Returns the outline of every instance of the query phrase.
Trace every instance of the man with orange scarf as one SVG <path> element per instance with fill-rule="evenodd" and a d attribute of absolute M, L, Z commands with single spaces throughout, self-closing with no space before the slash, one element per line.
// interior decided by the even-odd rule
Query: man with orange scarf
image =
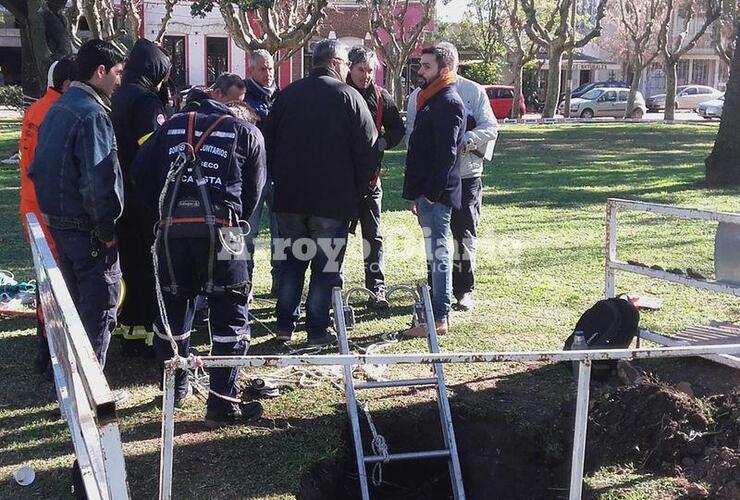
<path fill-rule="evenodd" d="M 452 300 L 452 259 L 449 247 L 450 222 L 452 208 L 459 209 L 461 204 L 461 190 L 460 161 L 466 125 L 466 112 L 463 102 L 455 89 L 457 60 L 456 54 L 445 47 L 436 46 L 422 49 L 419 74 L 422 89 L 416 97 L 416 116 L 413 130 L 409 139 L 403 190 L 403 197 L 412 201 L 412 211 L 417 217 L 425 238 L 425 246 L 429 280 L 432 291 L 432 307 L 437 334 L 444 335 L 448 330 L 448 317 Z M 426 336 L 426 330 L 423 325 L 406 330 L 405 335 L 417 337 Z"/>

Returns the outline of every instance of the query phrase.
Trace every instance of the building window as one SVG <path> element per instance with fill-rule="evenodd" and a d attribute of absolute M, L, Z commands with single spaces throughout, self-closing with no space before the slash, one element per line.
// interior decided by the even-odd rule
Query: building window
<path fill-rule="evenodd" d="M 172 65 L 170 76 L 176 87 L 180 90 L 187 86 L 187 67 L 186 63 L 187 59 L 186 44 L 186 40 L 185 36 L 165 36 L 163 46 L 170 58 Z"/>
<path fill-rule="evenodd" d="M 685 85 L 689 83 L 689 66 L 690 60 L 680 60 L 677 66 L 677 85 Z"/>
<path fill-rule="evenodd" d="M 218 76 L 228 71 L 229 67 L 228 54 L 228 38 L 218 37 L 206 37 L 206 44 L 207 86 L 209 86 L 213 84 Z"/>
<path fill-rule="evenodd" d="M 304 45 L 303 52 L 303 77 L 307 77 L 310 73 L 312 68 L 313 49 L 317 42 L 311 42 L 305 46 Z"/>
<path fill-rule="evenodd" d="M 709 85 L 710 64 L 710 60 L 694 60 L 692 68 L 692 75 L 691 82 L 695 84 L 704 85 Z"/>

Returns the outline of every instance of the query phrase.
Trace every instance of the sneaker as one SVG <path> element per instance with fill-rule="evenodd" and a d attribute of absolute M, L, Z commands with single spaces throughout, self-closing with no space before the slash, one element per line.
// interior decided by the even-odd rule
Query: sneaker
<path fill-rule="evenodd" d="M 309 346 L 325 346 L 333 344 L 337 341 L 337 337 L 330 328 L 317 335 L 313 335 L 309 334 L 307 342 Z"/>
<path fill-rule="evenodd" d="M 122 404 L 129 399 L 130 395 L 126 389 L 118 389 L 112 391 L 114 397 L 114 401 L 117 406 Z"/>
<path fill-rule="evenodd" d="M 457 309 L 464 312 L 471 311 L 475 306 L 475 301 L 473 297 L 473 292 L 467 292 L 461 296 L 458 300 L 456 304 Z"/>
<path fill-rule="evenodd" d="M 183 391 L 179 391 L 175 394 L 174 403 L 174 407 L 179 409 L 183 407 L 188 399 L 193 395 L 193 391 L 192 386 L 188 382 L 187 388 Z"/>
<path fill-rule="evenodd" d="M 383 289 L 375 291 L 375 297 L 368 300 L 368 308 L 376 310 L 385 310 L 389 308 L 389 303 L 386 297 L 385 289 L 384 291 Z"/>
<path fill-rule="evenodd" d="M 292 338 L 292 332 L 288 332 L 279 330 L 275 333 L 275 336 L 276 340 L 283 342 L 287 342 L 291 340 Z"/>
<path fill-rule="evenodd" d="M 229 425 L 233 425 L 244 424 L 258 420 L 263 415 L 263 407 L 260 402 L 255 401 L 251 402 L 236 404 L 229 404 L 229 410 L 214 410 L 208 407 L 204 422 L 209 429 L 215 429 Z"/>

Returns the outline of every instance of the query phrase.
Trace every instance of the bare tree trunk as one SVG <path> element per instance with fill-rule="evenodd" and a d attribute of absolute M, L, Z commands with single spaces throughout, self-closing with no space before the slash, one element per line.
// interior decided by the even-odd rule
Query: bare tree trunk
<path fill-rule="evenodd" d="M 392 96 L 397 107 L 400 109 L 402 108 L 404 95 L 403 94 L 403 86 L 401 81 L 402 67 L 396 67 L 391 65 L 387 65 L 386 68 L 385 88 Z"/>
<path fill-rule="evenodd" d="M 672 122 L 675 118 L 676 94 L 677 68 L 677 61 L 672 59 L 666 59 L 665 65 L 666 81 L 666 91 L 665 106 L 664 119 Z"/>
<path fill-rule="evenodd" d="M 7 2 L 3 3 L 15 16 L 20 28 L 21 42 L 21 53 L 24 94 L 34 97 L 41 97 L 47 86 L 47 72 L 52 61 L 68 53 L 70 49 L 69 37 L 60 13 L 64 3 L 45 0 L 29 0 L 23 4 Z"/>
<path fill-rule="evenodd" d="M 559 98 L 561 78 L 561 66 L 564 50 L 562 45 L 553 43 L 549 51 L 549 69 L 547 86 L 545 104 L 542 115 L 543 118 L 553 118 L 556 112 Z"/>
<path fill-rule="evenodd" d="M 523 72 L 523 68 L 522 59 L 520 58 L 518 62 L 516 62 L 513 69 L 514 77 L 514 97 L 512 105 L 511 115 L 510 116 L 515 119 L 521 118 L 520 108 L 520 104 L 523 98 L 522 92 Z"/>
<path fill-rule="evenodd" d="M 633 73 L 632 78 L 630 84 L 630 89 L 626 106 L 625 118 L 633 118 L 633 113 L 635 102 L 636 96 L 639 86 L 643 69 L 640 65 L 635 65 L 633 68 Z"/>
<path fill-rule="evenodd" d="M 740 62 L 739 51 L 735 50 L 728 80 L 720 126 L 712 152 L 705 161 L 705 174 L 708 185 L 714 186 L 740 185 Z M 740 25 L 736 31 L 736 47 L 740 47 Z"/>

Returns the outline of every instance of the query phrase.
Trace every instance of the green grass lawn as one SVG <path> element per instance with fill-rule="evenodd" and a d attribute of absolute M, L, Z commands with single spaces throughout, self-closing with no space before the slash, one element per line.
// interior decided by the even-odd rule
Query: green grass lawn
<path fill-rule="evenodd" d="M 475 313 L 452 315 L 450 334 L 440 341 L 444 351 L 505 351 L 558 349 L 582 312 L 602 295 L 604 286 L 604 219 L 606 198 L 616 197 L 738 212 L 738 191 L 711 191 L 703 187 L 703 162 L 713 143 L 717 127 L 650 124 L 610 124 L 606 125 L 506 127 L 501 132 L 494 160 L 486 167 L 482 221 L 480 231 Z M 342 395 L 328 383 L 319 388 L 294 390 L 266 403 L 265 420 L 258 426 L 207 432 L 200 425 L 204 406 L 197 400 L 176 415 L 175 498 L 291 498 L 296 494 L 301 474 L 315 461 L 335 454 L 346 418 Z M 0 353 L 4 362 L 4 382 L 0 387 L 0 498 L 23 494 L 46 499 L 66 494 L 72 454 L 65 423 L 52 417 L 47 388 L 40 377 L 29 373 L 34 350 L 34 328 L 30 322 L 0 319 Z M 123 359 L 117 342 L 113 342 L 106 371 L 112 387 L 127 387 L 133 395 L 120 412 L 132 498 L 153 498 L 158 474 L 160 418 L 156 372 L 149 360 Z M 626 214 L 620 217 L 619 257 L 667 267 L 691 268 L 712 277 L 714 225 L 675 220 L 653 215 Z M 418 225 L 399 194 L 402 182 L 404 151 L 388 152 L 383 183 L 385 194 L 383 213 L 387 280 L 390 286 L 425 278 L 423 251 Z M 643 315 L 643 327 L 672 332 L 707 320 L 740 320 L 737 300 L 619 274 L 618 290 L 657 295 L 663 300 L 663 310 Z M 19 278 L 32 278 L 33 269 L 17 216 L 17 168 L 0 165 L 0 268 L 13 270 Z M 670 497 L 670 481 L 635 472 L 626 486 L 607 473 L 594 474 L 597 493 L 602 499 Z M 503 382 L 529 370 L 524 364 L 451 366 L 447 370 L 451 385 L 486 376 Z M 407 303 L 380 317 L 364 315 L 352 338 L 365 343 L 381 332 L 400 330 L 409 322 Z M 362 284 L 361 248 L 356 238 L 346 254 L 347 285 Z M 8 479 L 17 466 L 28 462 L 37 471 L 36 483 L 22 491 Z M 255 353 L 285 352 L 266 333 L 262 325 L 253 324 Z M 380 397 L 371 401 L 372 409 L 386 412 L 418 401 L 418 397 L 396 398 Z M 269 290 L 268 255 L 264 250 L 257 255 L 257 293 Z M 275 325 L 270 303 L 257 300 L 252 312 L 271 329 Z M 9 156 L 19 133 L 0 130 L 0 158 Z M 410 340 L 393 345 L 387 352 L 411 352 L 423 349 L 423 340 Z M 207 334 L 197 333 L 193 340 L 206 353 Z M 405 375 L 424 369 L 394 368 Z M 305 337 L 301 331 L 291 347 L 298 347 Z M 493 403 L 467 398 L 481 408 Z M 562 384 L 556 377 L 547 383 Z"/>

